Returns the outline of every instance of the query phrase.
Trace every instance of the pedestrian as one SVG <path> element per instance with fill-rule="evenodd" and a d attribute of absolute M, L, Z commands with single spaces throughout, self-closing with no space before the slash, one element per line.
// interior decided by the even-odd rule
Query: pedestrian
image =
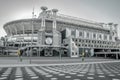
<path fill-rule="evenodd" d="M 85 54 L 83 50 L 82 55 L 82 61 L 84 61 L 84 58 Z"/>
<path fill-rule="evenodd" d="M 18 56 L 21 62 L 22 62 L 22 59 L 21 50 L 18 50 L 17 53 Z"/>

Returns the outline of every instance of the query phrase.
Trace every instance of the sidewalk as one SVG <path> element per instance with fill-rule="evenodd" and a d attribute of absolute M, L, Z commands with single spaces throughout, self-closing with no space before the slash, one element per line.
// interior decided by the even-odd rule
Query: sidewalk
<path fill-rule="evenodd" d="M 111 59 L 97 58 L 96 57 L 86 58 L 84 59 L 86 60 L 82 61 L 82 58 L 72 58 L 64 57 L 60 59 L 61 58 L 55 57 L 31 57 L 31 65 L 30 62 L 30 58 L 28 57 L 23 57 L 22 59 L 22 63 L 18 57 L 3 57 L 5 58 L 1 57 L 0 58 L 0 67 L 12 67 L 16 66 L 14 67 L 19 66 L 42 66 L 57 65 L 70 65 L 74 64 L 72 65 L 77 64 L 87 64 L 102 63 L 116 62 L 120 62 L 120 60 Z"/>

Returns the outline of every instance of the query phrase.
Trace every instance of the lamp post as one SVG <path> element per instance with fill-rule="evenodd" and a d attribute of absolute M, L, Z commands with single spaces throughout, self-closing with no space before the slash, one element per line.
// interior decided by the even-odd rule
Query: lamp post
<path fill-rule="evenodd" d="M 82 57 L 82 61 L 84 61 L 85 51 L 84 52 L 84 48 L 83 46 Z"/>
<path fill-rule="evenodd" d="M 61 57 L 62 49 L 61 47 L 59 55 L 60 57 L 60 61 L 61 59 L 62 55 Z"/>
<path fill-rule="evenodd" d="M 32 30 L 31 39 L 31 43 L 30 56 L 30 65 L 31 63 L 31 58 L 33 51 L 32 52 L 33 42 L 33 30 L 34 32 L 33 28 L 34 24 L 33 25 L 34 15 L 34 9 L 33 7 L 32 18 L 31 22 Z"/>
<path fill-rule="evenodd" d="M 9 53 L 8 52 L 8 39 L 6 35 L 5 38 L 5 46 L 7 50 L 6 54 L 7 52 L 7 57 Z"/>
<path fill-rule="evenodd" d="M 32 24 L 31 23 L 32 27 L 31 38 L 31 45 L 29 53 L 30 54 L 29 59 L 30 57 L 30 62 L 29 62 L 31 65 L 31 60 L 32 52 L 33 40 L 33 17 L 31 22 Z"/>

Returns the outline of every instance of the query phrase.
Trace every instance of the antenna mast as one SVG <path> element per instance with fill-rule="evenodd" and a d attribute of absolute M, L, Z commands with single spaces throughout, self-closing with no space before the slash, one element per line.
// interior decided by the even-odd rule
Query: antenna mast
<path fill-rule="evenodd" d="M 33 18 L 35 18 L 34 12 L 34 8 L 33 6 L 32 17 Z"/>
<path fill-rule="evenodd" d="M 34 13 L 34 6 L 35 8 L 34 4 L 34 0 L 33 1 L 33 9 L 32 14 L 32 18 L 35 18 L 36 16 Z"/>

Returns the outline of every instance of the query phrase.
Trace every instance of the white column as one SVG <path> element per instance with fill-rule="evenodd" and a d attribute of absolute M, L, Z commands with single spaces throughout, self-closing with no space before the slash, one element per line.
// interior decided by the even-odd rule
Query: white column
<path fill-rule="evenodd" d="M 80 31 L 76 30 L 76 38 L 80 37 L 82 36 L 79 36 Z"/>
<path fill-rule="evenodd" d="M 56 17 L 58 10 L 56 9 L 52 9 L 53 15 L 53 30 L 56 30 Z"/>
<path fill-rule="evenodd" d="M 39 45 L 39 55 L 37 56 L 40 56 L 40 50 L 41 50 Z"/>
<path fill-rule="evenodd" d="M 116 33 L 116 37 L 118 37 L 118 26 L 117 28 L 118 24 L 114 24 L 115 29 Z"/>
<path fill-rule="evenodd" d="M 113 23 L 108 23 L 108 24 L 110 28 L 110 37 L 111 35 L 113 39 L 112 31 Z"/>
<path fill-rule="evenodd" d="M 118 59 L 118 53 L 116 51 L 116 59 Z"/>
<path fill-rule="evenodd" d="M 45 6 L 41 7 L 42 11 L 42 16 L 41 21 L 42 19 L 41 24 L 41 30 L 45 30 L 45 20 L 47 7 L 43 7 Z"/>
<path fill-rule="evenodd" d="M 42 18 L 41 25 L 41 30 L 45 30 L 45 18 Z"/>

